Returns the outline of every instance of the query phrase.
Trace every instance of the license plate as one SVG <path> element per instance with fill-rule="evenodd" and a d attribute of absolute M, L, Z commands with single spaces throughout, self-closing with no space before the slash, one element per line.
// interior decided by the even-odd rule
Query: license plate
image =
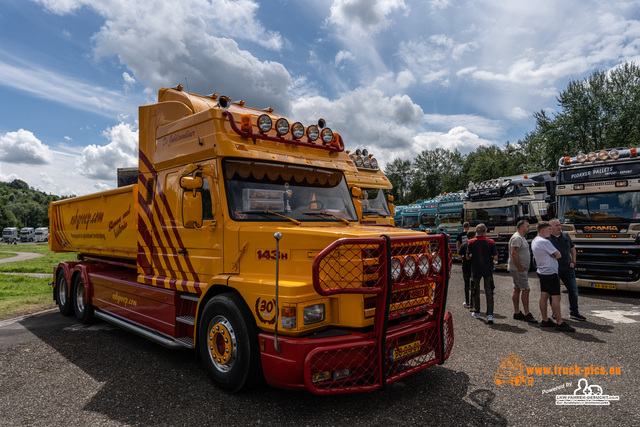
<path fill-rule="evenodd" d="M 407 357 L 420 351 L 420 342 L 421 341 L 417 340 L 404 345 L 399 346 L 395 348 L 390 351 L 390 357 L 391 361 L 398 360 Z"/>
<path fill-rule="evenodd" d="M 609 289 L 613 290 L 617 289 L 617 286 L 614 284 L 593 283 L 592 284 L 591 282 L 591 287 L 594 288 L 605 289 Z"/>

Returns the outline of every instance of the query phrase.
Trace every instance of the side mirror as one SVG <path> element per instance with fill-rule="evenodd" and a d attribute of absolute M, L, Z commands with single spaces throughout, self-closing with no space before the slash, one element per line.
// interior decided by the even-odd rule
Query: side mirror
<path fill-rule="evenodd" d="M 389 202 L 393 202 L 394 201 L 394 197 L 391 195 L 387 195 L 387 199 Z"/>
<path fill-rule="evenodd" d="M 351 187 L 351 193 L 352 197 L 357 198 L 361 198 L 363 195 L 363 191 L 358 187 L 354 187 Z"/>
<path fill-rule="evenodd" d="M 194 190 L 199 189 L 203 187 L 203 182 L 202 177 L 196 176 L 197 177 L 189 176 L 182 176 L 180 179 L 180 187 L 186 190 Z"/>

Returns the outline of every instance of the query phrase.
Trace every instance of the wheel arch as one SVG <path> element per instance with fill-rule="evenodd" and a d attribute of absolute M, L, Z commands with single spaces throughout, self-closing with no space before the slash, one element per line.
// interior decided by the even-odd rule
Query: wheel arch
<path fill-rule="evenodd" d="M 225 284 L 214 284 L 207 289 L 206 293 L 202 296 L 198 305 L 196 321 L 194 327 L 194 348 L 198 351 L 199 343 L 198 335 L 200 326 L 200 320 L 207 304 L 211 299 L 219 295 L 228 294 L 236 294 L 242 301 L 246 310 L 251 311 L 239 291 L 234 288 L 230 287 Z"/>

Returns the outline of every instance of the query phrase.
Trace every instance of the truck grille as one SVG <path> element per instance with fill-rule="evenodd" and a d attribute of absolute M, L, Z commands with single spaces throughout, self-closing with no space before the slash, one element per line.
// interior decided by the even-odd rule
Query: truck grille
<path fill-rule="evenodd" d="M 623 243 L 619 245 L 615 245 L 596 243 L 575 242 L 576 246 L 577 254 L 576 277 L 585 280 L 593 280 L 625 282 L 634 282 L 640 280 L 640 247 Z"/>

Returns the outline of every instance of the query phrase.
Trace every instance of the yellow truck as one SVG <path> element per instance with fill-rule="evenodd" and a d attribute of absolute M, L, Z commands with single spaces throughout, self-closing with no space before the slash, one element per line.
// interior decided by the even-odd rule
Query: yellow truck
<path fill-rule="evenodd" d="M 54 252 L 78 251 L 77 261 L 61 262 L 54 268 L 53 295 L 62 315 L 74 315 L 83 323 L 98 317 L 170 348 L 189 348 L 198 352 L 208 375 L 220 387 L 233 393 L 250 387 L 263 378 L 273 386 L 328 394 L 372 391 L 447 359 L 453 344 L 453 324 L 446 302 L 451 257 L 443 235 L 428 236 L 408 230 L 360 225 L 358 207 L 353 198 L 361 189 L 348 187 L 344 171 L 354 174 L 358 171 L 345 153 L 342 138 L 325 126 L 293 124 L 269 110 L 257 110 L 219 95 L 202 96 L 186 93 L 181 87 L 160 89 L 157 103 L 139 107 L 139 170 L 136 184 L 50 204 L 50 247 Z"/>

